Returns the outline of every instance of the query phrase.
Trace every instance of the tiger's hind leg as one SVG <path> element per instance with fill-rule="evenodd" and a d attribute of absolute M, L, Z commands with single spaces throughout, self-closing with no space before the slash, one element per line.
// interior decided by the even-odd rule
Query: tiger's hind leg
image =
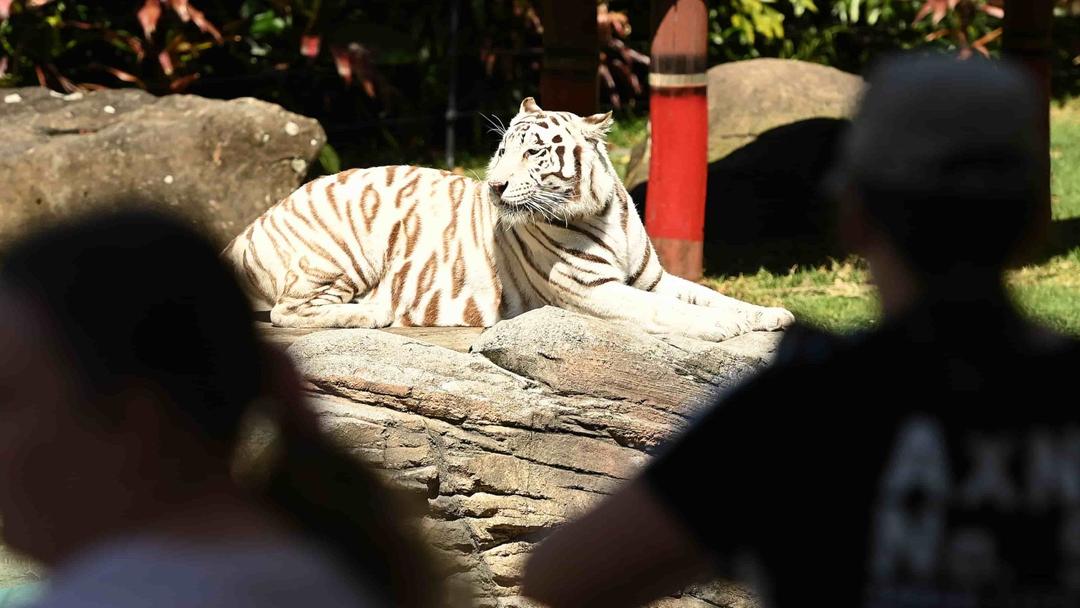
<path fill-rule="evenodd" d="M 389 326 L 394 318 L 388 302 L 384 302 L 379 299 L 369 299 L 358 302 L 351 301 L 354 296 L 354 289 L 345 282 L 340 280 L 318 288 L 315 296 L 307 299 L 293 298 L 283 299 L 273 306 L 270 312 L 271 323 L 275 326 L 294 328 L 379 328 Z"/>

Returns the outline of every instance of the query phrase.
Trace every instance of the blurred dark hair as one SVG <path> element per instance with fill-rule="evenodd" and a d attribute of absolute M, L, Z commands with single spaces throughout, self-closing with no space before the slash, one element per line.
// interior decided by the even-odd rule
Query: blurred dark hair
<path fill-rule="evenodd" d="M 213 445 L 222 445 L 224 455 L 233 455 L 247 411 L 262 398 L 276 399 L 269 347 L 258 338 L 250 306 L 233 275 L 218 256 L 216 248 L 180 220 L 146 212 L 131 210 L 87 217 L 48 228 L 13 245 L 0 260 L 0 281 L 26 295 L 44 310 L 71 371 L 90 396 L 107 394 L 133 380 L 153 386 L 164 396 L 162 407 L 177 407 Z M 352 566 L 361 584 L 394 605 L 419 607 L 438 604 L 438 588 L 427 550 L 403 521 L 395 499 L 368 470 L 323 437 L 314 424 L 296 424 L 302 403 L 279 403 L 277 455 L 260 491 L 297 529 L 332 549 Z"/>
<path fill-rule="evenodd" d="M 976 157 L 958 158 L 948 164 L 951 182 L 928 188 L 920 184 L 901 186 L 864 181 L 855 183 L 860 203 L 873 223 L 884 233 L 917 274 L 925 278 L 944 277 L 958 271 L 964 273 L 981 271 L 988 274 L 999 273 L 1018 256 L 1026 239 L 1032 238 L 1039 200 L 1024 161 L 1003 154 L 992 158 Z"/>
<path fill-rule="evenodd" d="M 1039 210 L 1048 195 L 1045 183 L 1045 152 L 1039 146 L 1040 119 L 1036 85 L 1023 70 L 1007 61 L 959 61 L 950 57 L 899 55 L 884 60 L 869 76 L 869 87 L 844 138 L 839 159 L 826 185 L 834 196 L 857 203 L 923 280 L 973 273 L 992 275 L 999 272 L 1021 252 L 1021 246 L 1038 235 Z"/>

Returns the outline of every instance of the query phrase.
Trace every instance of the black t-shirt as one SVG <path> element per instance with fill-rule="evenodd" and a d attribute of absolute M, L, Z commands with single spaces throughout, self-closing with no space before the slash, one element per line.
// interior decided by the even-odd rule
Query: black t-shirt
<path fill-rule="evenodd" d="M 1034 328 L 1003 305 L 921 307 L 869 334 L 842 339 L 799 328 L 788 333 L 773 366 L 725 395 L 649 466 L 645 476 L 654 492 L 739 579 L 746 564 L 760 577 L 753 581 L 768 605 L 783 608 L 809 606 L 895 608 L 1051 607 L 1080 606 L 1080 426 L 1076 407 L 1080 366 L 1080 342 Z"/>

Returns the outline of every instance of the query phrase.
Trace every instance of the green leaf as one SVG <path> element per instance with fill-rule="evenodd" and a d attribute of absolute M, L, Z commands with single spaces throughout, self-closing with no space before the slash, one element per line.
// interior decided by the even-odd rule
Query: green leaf
<path fill-rule="evenodd" d="M 333 174 L 341 171 L 341 163 L 339 155 L 331 145 L 327 142 L 319 153 L 319 162 L 323 170 L 328 174 Z"/>
<path fill-rule="evenodd" d="M 254 15 L 250 28 L 250 32 L 253 37 L 259 38 L 267 36 L 279 34 L 286 29 L 286 22 L 272 10 L 268 10 Z"/>

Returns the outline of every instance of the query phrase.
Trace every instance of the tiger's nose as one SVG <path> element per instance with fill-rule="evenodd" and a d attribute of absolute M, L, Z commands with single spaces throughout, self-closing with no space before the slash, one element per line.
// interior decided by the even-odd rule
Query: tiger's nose
<path fill-rule="evenodd" d="M 493 181 L 488 183 L 490 187 L 498 196 L 502 196 L 507 187 L 507 182 L 501 181 L 497 182 Z"/>

